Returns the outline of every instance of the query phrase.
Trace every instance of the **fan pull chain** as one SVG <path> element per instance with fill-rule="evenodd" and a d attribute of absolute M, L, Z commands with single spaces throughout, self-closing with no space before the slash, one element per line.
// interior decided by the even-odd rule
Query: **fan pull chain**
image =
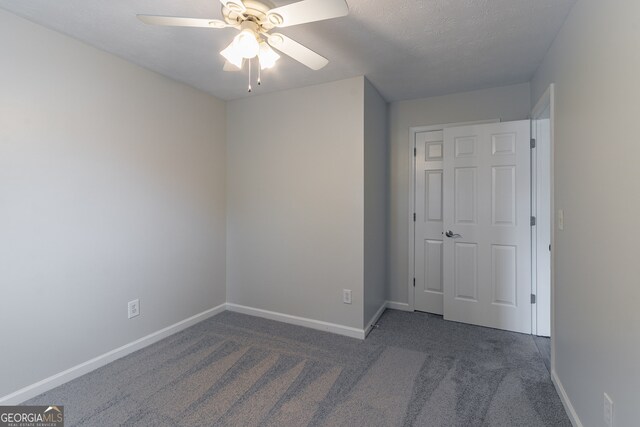
<path fill-rule="evenodd" d="M 261 68 L 259 65 L 258 70 L 258 76 L 257 83 L 259 87 L 261 84 Z"/>
<path fill-rule="evenodd" d="M 249 65 L 248 68 L 249 72 L 248 87 L 248 92 L 250 93 L 252 92 L 251 79 L 251 59 L 248 60 Z"/>

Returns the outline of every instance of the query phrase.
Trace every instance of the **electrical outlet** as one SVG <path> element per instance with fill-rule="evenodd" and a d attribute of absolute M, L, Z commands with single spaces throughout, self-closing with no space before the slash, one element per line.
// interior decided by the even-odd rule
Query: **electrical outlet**
<path fill-rule="evenodd" d="M 352 302 L 352 291 L 347 289 L 343 289 L 343 303 L 347 304 L 351 304 Z"/>
<path fill-rule="evenodd" d="M 129 302 L 128 303 L 128 318 L 130 319 L 139 315 L 140 313 L 139 299 L 136 299 Z"/>
<path fill-rule="evenodd" d="M 604 422 L 606 427 L 613 427 L 614 418 L 613 407 L 613 402 L 606 392 L 605 394 L 604 392 Z"/>

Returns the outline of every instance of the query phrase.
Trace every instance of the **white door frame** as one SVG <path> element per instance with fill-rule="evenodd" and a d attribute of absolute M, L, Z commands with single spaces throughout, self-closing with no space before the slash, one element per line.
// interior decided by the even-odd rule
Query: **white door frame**
<path fill-rule="evenodd" d="M 426 126 L 410 127 L 409 132 L 409 159 L 410 167 L 409 192 L 408 229 L 409 233 L 408 244 L 409 248 L 408 255 L 408 280 L 407 282 L 409 311 L 415 311 L 414 288 L 415 266 L 415 223 L 413 218 L 415 210 L 415 159 L 414 155 L 415 141 L 415 137 L 417 133 L 443 130 L 446 128 L 471 125 L 494 123 L 499 123 L 501 119 L 492 119 L 490 120 L 452 123 Z"/>
<path fill-rule="evenodd" d="M 551 373 L 555 372 L 555 305 L 554 301 L 555 297 L 555 233 L 556 228 L 555 215 L 555 199 L 554 195 L 555 191 L 554 176 L 555 131 L 554 133 L 555 119 L 555 85 L 552 83 L 536 103 L 531 113 L 532 121 L 540 117 L 547 107 L 549 107 L 550 115 L 550 194 L 551 248 L 552 246 L 550 269 L 551 269 L 550 280 L 550 289 L 551 305 L 550 309 L 551 351 Z"/>

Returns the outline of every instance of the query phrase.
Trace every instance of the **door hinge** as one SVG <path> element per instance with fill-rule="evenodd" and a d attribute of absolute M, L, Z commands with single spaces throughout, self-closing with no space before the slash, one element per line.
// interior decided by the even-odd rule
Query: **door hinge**
<path fill-rule="evenodd" d="M 536 296 L 535 294 L 531 294 L 531 304 L 536 304 Z"/>
<path fill-rule="evenodd" d="M 415 223 L 416 219 L 416 213 L 413 213 L 413 220 Z"/>
<path fill-rule="evenodd" d="M 414 157 L 417 157 L 417 148 L 414 147 Z"/>
<path fill-rule="evenodd" d="M 413 279 L 413 287 L 415 287 L 415 283 L 416 279 L 414 277 Z"/>
<path fill-rule="evenodd" d="M 536 148 L 536 139 L 532 138 L 530 140 L 530 147 L 531 149 Z"/>
<path fill-rule="evenodd" d="M 532 226 L 536 226 L 536 218 L 535 216 L 531 216 L 530 221 L 530 225 Z"/>

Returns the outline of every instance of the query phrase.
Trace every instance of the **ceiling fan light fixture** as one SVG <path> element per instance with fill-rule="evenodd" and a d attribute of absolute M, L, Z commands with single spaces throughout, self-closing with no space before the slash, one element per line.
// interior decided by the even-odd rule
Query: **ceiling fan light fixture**
<path fill-rule="evenodd" d="M 235 39 L 229 46 L 219 53 L 229 62 L 238 68 L 242 68 L 243 60 L 243 56 L 241 55 L 236 47 Z"/>
<path fill-rule="evenodd" d="M 232 45 L 237 55 L 241 55 L 243 58 L 250 59 L 255 57 L 259 53 L 258 26 L 255 22 L 248 20 L 241 23 L 241 31 L 234 37 Z"/>
<path fill-rule="evenodd" d="M 280 55 L 273 50 L 268 44 L 263 41 L 260 43 L 258 55 L 261 69 L 268 69 L 272 68 L 279 59 Z"/>
<path fill-rule="evenodd" d="M 237 52 L 243 57 L 248 59 L 253 58 L 258 54 L 259 50 L 259 43 L 254 32 L 250 29 L 243 29 L 234 39 L 233 43 Z"/>

